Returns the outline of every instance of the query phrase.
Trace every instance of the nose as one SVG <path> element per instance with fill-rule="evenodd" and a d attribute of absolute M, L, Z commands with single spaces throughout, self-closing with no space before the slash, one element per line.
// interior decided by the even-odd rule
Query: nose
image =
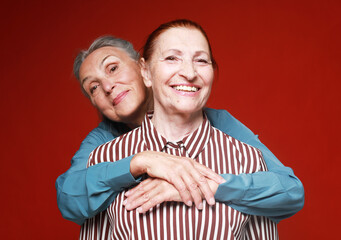
<path fill-rule="evenodd" d="M 191 81 L 195 79 L 197 75 L 197 73 L 194 65 L 192 61 L 184 60 L 183 61 L 181 65 L 181 69 L 179 73 L 180 75 L 184 77 L 189 81 Z"/>
<path fill-rule="evenodd" d="M 114 80 L 108 78 L 104 78 L 103 80 L 102 78 L 102 87 L 106 95 L 110 95 L 112 92 L 115 86 L 115 84 Z"/>

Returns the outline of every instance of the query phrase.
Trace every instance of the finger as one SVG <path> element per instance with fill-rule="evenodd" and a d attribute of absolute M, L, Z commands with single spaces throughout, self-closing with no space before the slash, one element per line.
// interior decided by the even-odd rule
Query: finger
<path fill-rule="evenodd" d="M 191 170 L 191 175 L 190 177 L 186 179 L 186 183 L 191 187 L 193 191 L 191 191 L 192 197 L 193 197 L 195 202 L 198 209 L 202 209 L 198 207 L 201 202 L 202 202 L 202 195 L 204 197 L 209 205 L 214 205 L 215 201 L 213 193 L 207 181 L 205 176 L 200 173 L 201 172 Z M 200 202 L 199 199 L 198 194 L 200 194 Z M 197 186 L 198 190 L 195 189 L 195 186 Z M 200 192 L 200 190 L 202 194 L 201 196 Z"/>
<path fill-rule="evenodd" d="M 133 200 L 129 200 L 126 204 L 125 206 L 127 210 L 132 210 L 137 208 L 144 204 L 154 198 L 152 197 L 151 197 L 149 192 L 147 192 L 143 194 L 139 196 L 138 196 Z"/>
<path fill-rule="evenodd" d="M 128 197 L 129 199 L 134 197 L 136 196 L 136 198 L 128 203 L 126 206 L 127 210 L 130 210 L 141 207 L 142 212 L 148 211 L 148 209 L 152 208 L 158 204 L 167 201 L 179 201 L 179 198 L 177 198 L 178 194 L 177 190 L 174 187 L 174 186 L 164 180 L 156 179 L 147 184 L 149 185 L 145 187 L 146 191 L 141 195 L 137 196 L 137 195 L 132 196 Z"/>
<path fill-rule="evenodd" d="M 202 209 L 202 204 L 200 205 L 198 204 L 202 203 L 202 198 L 204 197 L 209 205 L 214 205 L 215 201 L 213 193 L 209 185 L 205 176 L 196 171 L 191 171 L 192 176 L 192 180 L 190 177 L 187 181 L 187 184 L 189 180 L 190 186 L 193 190 L 192 192 L 191 190 L 192 197 L 196 200 L 194 200 L 198 209 Z M 197 188 L 196 190 L 193 186 L 194 186 L 198 187 Z"/>
<path fill-rule="evenodd" d="M 126 206 L 133 203 L 138 199 L 140 198 L 139 202 L 135 203 L 134 206 L 137 204 L 141 204 L 141 199 L 144 199 L 144 201 L 148 201 L 149 198 L 148 193 L 149 192 L 157 186 L 159 180 L 151 179 L 147 179 L 140 183 L 142 185 L 140 186 L 135 188 L 134 191 L 130 192 L 127 197 L 125 201 L 124 200 L 123 205 L 127 205 Z"/>
<path fill-rule="evenodd" d="M 197 180 L 198 180 L 198 186 L 202 194 L 206 200 L 209 205 L 213 205 L 215 204 L 215 200 L 214 195 L 211 189 L 205 176 L 201 175 Z"/>
<path fill-rule="evenodd" d="M 150 196 L 150 199 L 137 208 L 138 213 L 144 213 L 158 205 L 164 202 L 171 201 L 180 201 L 181 203 L 181 199 L 179 198 L 179 194 L 178 192 L 173 185 L 163 180 L 160 180 L 157 187 L 153 189 L 149 192 Z"/>
<path fill-rule="evenodd" d="M 140 213 L 144 213 L 150 210 L 159 204 L 160 204 L 165 201 L 166 198 L 168 198 L 168 196 L 162 196 L 159 194 L 157 195 L 156 195 L 148 201 L 143 204 L 139 207 L 138 206 L 137 211 Z M 163 193 L 166 195 L 167 195 L 167 193 Z"/>
<path fill-rule="evenodd" d="M 184 175 L 184 177 L 183 177 L 189 191 L 194 202 L 196 207 L 201 210 L 203 208 L 202 199 L 201 193 L 199 187 L 197 183 L 193 178 L 188 175 Z"/>
<path fill-rule="evenodd" d="M 194 166 L 196 169 L 198 171 L 204 176 L 218 183 L 218 184 L 226 182 L 225 181 L 225 179 L 221 176 L 215 172 L 211 169 L 193 160 L 194 162 Z"/>
<path fill-rule="evenodd" d="M 191 195 L 188 190 L 186 185 L 183 181 L 182 178 L 172 177 L 171 176 L 170 183 L 176 188 L 179 193 L 182 200 L 187 206 L 191 207 L 192 205 L 192 199 Z"/>
<path fill-rule="evenodd" d="M 184 200 L 184 195 L 186 195 L 185 188 L 188 190 L 191 197 L 195 204 L 198 209 L 202 209 L 202 197 L 201 192 L 198 186 L 202 188 L 205 192 L 205 194 L 212 204 L 213 193 L 211 192 L 205 177 L 203 177 L 197 169 L 192 165 L 196 162 L 189 158 L 187 158 L 182 160 L 181 164 L 178 165 L 172 169 L 174 171 L 173 175 L 171 172 L 170 176 L 173 176 L 173 179 L 181 181 L 182 180 L 186 186 L 181 186 L 180 190 L 174 182 L 174 185 L 178 190 L 181 196 L 185 203 L 186 203 L 187 199 Z M 186 204 L 190 206 L 192 205 Z M 206 183 L 206 188 L 205 186 Z"/>
<path fill-rule="evenodd" d="M 146 185 L 153 180 L 151 179 L 153 178 L 148 178 L 146 179 L 141 182 L 136 186 L 128 190 L 125 194 L 126 198 L 127 197 L 133 194 L 137 191 L 143 191 L 143 189 L 145 186 Z"/>

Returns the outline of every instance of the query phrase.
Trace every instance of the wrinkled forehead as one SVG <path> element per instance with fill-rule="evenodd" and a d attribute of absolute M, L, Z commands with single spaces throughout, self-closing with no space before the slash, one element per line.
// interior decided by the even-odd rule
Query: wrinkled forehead
<path fill-rule="evenodd" d="M 84 74 L 84 72 L 92 71 L 93 70 L 97 68 L 100 68 L 106 64 L 106 62 L 115 62 L 122 63 L 137 64 L 135 60 L 131 58 L 127 52 L 122 49 L 115 47 L 110 46 L 106 46 L 95 50 L 86 57 L 80 67 L 80 75 Z"/>
<path fill-rule="evenodd" d="M 122 61 L 131 59 L 127 52 L 122 49 L 115 47 L 109 46 L 105 46 L 107 47 L 104 47 L 97 49 L 88 55 L 83 62 L 83 63 L 87 61 L 99 62 L 100 63 L 110 56 L 116 58 L 121 59 Z"/>
<path fill-rule="evenodd" d="M 161 33 L 154 43 L 154 49 L 153 54 L 157 52 L 161 52 L 165 51 L 169 49 L 173 49 L 193 51 L 205 51 L 210 55 L 209 45 L 204 35 L 197 29 L 193 27 L 177 27 L 168 29 Z"/>

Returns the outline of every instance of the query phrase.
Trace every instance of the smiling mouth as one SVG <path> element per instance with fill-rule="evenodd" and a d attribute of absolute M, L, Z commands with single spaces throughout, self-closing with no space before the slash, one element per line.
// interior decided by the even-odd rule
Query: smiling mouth
<path fill-rule="evenodd" d="M 128 93 L 130 91 L 126 91 L 122 92 L 117 95 L 113 101 L 113 106 L 115 106 L 119 104 L 125 97 Z"/>
<path fill-rule="evenodd" d="M 178 91 L 189 92 L 195 92 L 199 91 L 199 88 L 193 86 L 189 86 L 180 85 L 176 86 L 172 86 L 172 88 Z"/>

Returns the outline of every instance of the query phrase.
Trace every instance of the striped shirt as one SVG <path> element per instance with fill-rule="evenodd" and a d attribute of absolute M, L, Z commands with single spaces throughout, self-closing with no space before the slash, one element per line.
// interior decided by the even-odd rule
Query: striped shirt
<path fill-rule="evenodd" d="M 182 203 L 176 202 L 165 202 L 158 205 L 145 214 L 139 214 L 136 210 L 126 211 L 123 205 L 125 191 L 122 191 L 107 209 L 84 223 L 81 230 L 80 239 L 278 239 L 277 225 L 266 217 L 252 216 L 237 211 L 225 204 L 217 202 L 214 206 L 210 206 L 203 200 L 203 210 L 197 210 L 195 206 L 189 207 Z M 180 156 L 189 157 L 210 168 L 219 174 L 226 173 L 234 174 L 249 173 L 267 170 L 261 152 L 255 148 L 239 141 L 212 127 L 206 117 L 198 129 L 180 141 L 176 142 L 169 142 L 157 132 L 150 119 L 151 115 L 146 116 L 141 126 L 122 136 L 97 148 L 90 154 L 88 166 L 107 161 L 115 161 L 146 150 L 157 151 Z"/>

